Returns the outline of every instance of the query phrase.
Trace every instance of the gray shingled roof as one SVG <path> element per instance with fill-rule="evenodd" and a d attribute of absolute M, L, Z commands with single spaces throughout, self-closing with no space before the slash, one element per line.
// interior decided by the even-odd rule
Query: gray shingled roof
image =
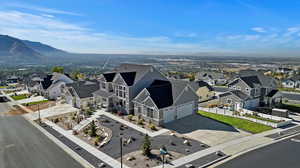
<path fill-rule="evenodd" d="M 239 90 L 231 90 L 233 91 L 229 91 L 225 93 L 219 95 L 219 97 L 224 97 L 229 95 L 233 95 L 240 99 L 241 100 L 246 100 L 251 99 L 251 97 Z"/>
<path fill-rule="evenodd" d="M 96 96 L 107 97 L 109 97 L 115 94 L 113 92 L 109 92 L 102 90 L 98 90 L 92 93 L 92 94 Z"/>
<path fill-rule="evenodd" d="M 82 98 L 93 97 L 93 93 L 97 91 L 100 87 L 98 81 L 94 80 L 95 81 L 80 81 L 69 84 L 65 84 L 69 87 L 72 87 L 79 97 Z"/>
<path fill-rule="evenodd" d="M 205 87 L 206 87 L 211 91 L 214 89 L 207 83 L 201 80 L 192 82 L 189 83 L 192 88 L 196 91 L 200 88 Z"/>
<path fill-rule="evenodd" d="M 141 80 L 146 73 L 154 69 L 155 68 L 151 65 L 147 65 L 133 64 L 122 64 L 114 70 L 116 71 L 114 72 L 120 72 L 118 73 L 124 72 L 122 73 L 129 72 L 136 72 L 136 75 L 135 73 L 133 84 L 137 83 L 140 79 Z"/>
<path fill-rule="evenodd" d="M 261 86 L 262 85 L 258 77 L 256 76 L 243 76 L 245 77 L 240 77 L 240 79 L 244 81 L 249 87 L 254 88 L 258 86 Z"/>

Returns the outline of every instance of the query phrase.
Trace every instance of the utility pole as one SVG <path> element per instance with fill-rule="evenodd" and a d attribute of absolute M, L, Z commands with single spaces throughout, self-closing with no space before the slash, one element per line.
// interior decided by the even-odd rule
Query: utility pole
<path fill-rule="evenodd" d="M 120 146 L 121 160 L 121 168 L 123 168 L 123 150 L 122 152 L 123 148 L 122 150 L 123 146 L 123 141 L 121 136 L 120 138 Z"/>

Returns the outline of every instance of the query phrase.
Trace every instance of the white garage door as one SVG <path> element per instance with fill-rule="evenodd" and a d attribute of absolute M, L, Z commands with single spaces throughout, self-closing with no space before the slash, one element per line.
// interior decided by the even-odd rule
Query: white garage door
<path fill-rule="evenodd" d="M 165 111 L 164 114 L 164 123 L 170 122 L 174 120 L 176 115 L 176 112 L 173 110 L 167 110 L 169 111 Z"/>
<path fill-rule="evenodd" d="M 192 102 L 190 103 L 178 106 L 177 109 L 177 119 L 179 119 L 185 117 L 194 113 L 194 106 L 193 108 L 194 103 Z"/>

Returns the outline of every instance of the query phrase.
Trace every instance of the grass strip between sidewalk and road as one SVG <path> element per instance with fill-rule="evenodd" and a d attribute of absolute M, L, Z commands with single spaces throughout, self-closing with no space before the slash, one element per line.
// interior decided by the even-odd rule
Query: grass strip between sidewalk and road
<path fill-rule="evenodd" d="M 205 117 L 221 122 L 234 127 L 254 134 L 259 133 L 273 129 L 272 127 L 257 123 L 244 119 L 237 118 L 229 116 L 207 112 L 200 110 L 197 113 Z"/>

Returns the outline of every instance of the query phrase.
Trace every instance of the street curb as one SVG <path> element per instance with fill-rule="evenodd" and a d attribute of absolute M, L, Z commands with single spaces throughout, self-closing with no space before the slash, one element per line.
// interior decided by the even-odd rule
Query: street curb
<path fill-rule="evenodd" d="M 296 133 L 298 134 L 295 134 L 288 136 L 282 138 L 277 140 L 273 139 L 273 141 L 265 143 L 266 144 L 262 144 L 249 149 L 247 149 L 231 156 L 226 159 L 219 162 L 215 164 L 213 164 L 208 168 L 214 168 L 223 164 L 238 157 L 251 151 L 257 150 L 257 149 L 268 146 L 269 145 L 274 144 L 276 143 L 292 137 L 296 135 L 300 135 L 300 133 Z"/>
<path fill-rule="evenodd" d="M 64 144 L 55 137 L 49 133 L 40 126 L 33 121 L 28 119 L 24 117 L 22 117 L 26 120 L 39 130 L 51 140 L 63 150 L 78 162 L 85 168 L 96 168 L 87 161 Z"/>
<path fill-rule="evenodd" d="M 203 165 L 198 168 L 205 168 L 212 165 L 225 159 L 229 157 L 230 157 L 230 155 L 226 155 L 222 157 L 210 162 Z"/>
<path fill-rule="evenodd" d="M 278 140 L 291 136 L 295 135 L 300 133 L 300 131 L 297 131 L 295 132 L 281 136 L 281 137 L 274 138 L 273 140 L 276 140 L 274 141 Z"/>

